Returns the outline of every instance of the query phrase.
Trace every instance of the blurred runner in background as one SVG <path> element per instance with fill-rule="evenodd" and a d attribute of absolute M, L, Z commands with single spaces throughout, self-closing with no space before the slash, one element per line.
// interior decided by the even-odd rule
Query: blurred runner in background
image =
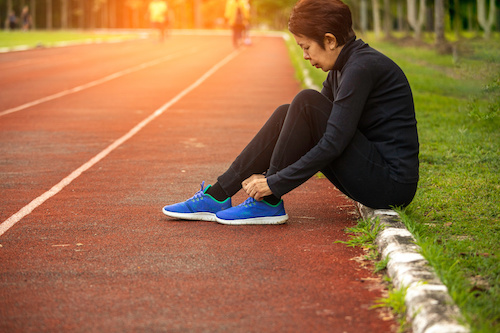
<path fill-rule="evenodd" d="M 148 8 L 149 18 L 153 28 L 158 30 L 160 37 L 159 36 L 160 41 L 164 41 L 165 35 L 165 30 L 168 24 L 168 6 L 165 1 L 157 0 L 152 0 L 150 3 Z"/>
<path fill-rule="evenodd" d="M 31 28 L 32 24 L 31 15 L 28 6 L 24 6 L 21 15 L 22 27 L 23 31 L 27 31 Z"/>
<path fill-rule="evenodd" d="M 12 9 L 9 13 L 8 17 L 6 20 L 6 24 L 5 22 L 6 29 L 11 30 L 15 30 L 17 27 L 18 18 L 17 18 L 15 13 Z"/>
<path fill-rule="evenodd" d="M 248 30 L 250 14 L 250 6 L 247 0 L 227 0 L 226 5 L 225 13 L 225 17 L 228 23 L 232 27 L 233 35 L 233 44 L 235 48 L 239 47 L 241 43 L 246 42 L 246 44 L 249 44 L 249 38 L 246 32 Z"/>

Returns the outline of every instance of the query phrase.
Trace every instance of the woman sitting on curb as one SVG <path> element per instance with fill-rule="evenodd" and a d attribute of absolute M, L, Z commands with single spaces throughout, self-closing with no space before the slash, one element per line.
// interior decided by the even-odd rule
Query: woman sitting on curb
<path fill-rule="evenodd" d="M 320 171 L 341 191 L 349 197 L 371 208 L 386 209 L 396 206 L 403 207 L 411 203 L 417 188 L 419 165 L 418 159 L 419 147 L 413 99 L 409 84 L 402 70 L 391 60 L 356 37 L 352 28 L 352 19 L 349 7 L 338 0 L 301 0 L 295 6 L 290 16 L 289 29 L 298 44 L 303 50 L 304 58 L 314 66 L 328 73 L 321 92 L 305 90 L 296 95 L 291 104 L 279 106 L 261 129 L 213 186 L 204 187 L 191 198 L 184 202 L 163 207 L 164 214 L 180 219 L 215 221 L 225 224 L 279 224 L 288 220 L 281 197 L 300 185 Z M 250 197 L 238 206 L 232 207 L 230 198 L 242 188 Z"/>

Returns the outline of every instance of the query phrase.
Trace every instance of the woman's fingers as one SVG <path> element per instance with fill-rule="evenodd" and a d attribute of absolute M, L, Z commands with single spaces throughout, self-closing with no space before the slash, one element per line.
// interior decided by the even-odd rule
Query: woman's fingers
<path fill-rule="evenodd" d="M 254 175 L 245 180 L 242 184 L 243 188 L 248 195 L 256 200 L 260 201 L 266 196 L 272 194 L 272 192 L 268 186 L 266 178 L 262 175 Z"/>

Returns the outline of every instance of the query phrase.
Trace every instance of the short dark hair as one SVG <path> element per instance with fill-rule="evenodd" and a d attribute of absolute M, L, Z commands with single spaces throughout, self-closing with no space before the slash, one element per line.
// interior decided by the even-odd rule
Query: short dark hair
<path fill-rule="evenodd" d="M 290 32 L 298 36 L 303 36 L 311 39 L 315 41 L 324 49 L 324 36 L 327 32 L 333 34 L 336 38 L 339 46 L 344 45 L 350 38 L 354 36 L 354 32 L 352 28 L 352 16 L 349 7 L 340 0 L 299 0 L 296 4 L 291 12 L 288 27 Z"/>

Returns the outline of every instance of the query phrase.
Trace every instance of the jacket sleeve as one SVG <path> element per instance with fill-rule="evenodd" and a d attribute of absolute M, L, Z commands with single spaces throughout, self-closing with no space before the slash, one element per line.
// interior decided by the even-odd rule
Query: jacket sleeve
<path fill-rule="evenodd" d="M 297 187 L 333 161 L 340 155 L 350 142 L 356 133 L 358 124 L 364 109 L 365 103 L 373 87 L 372 79 L 368 70 L 359 65 L 351 65 L 353 66 L 343 68 L 343 72 L 339 80 L 339 84 L 325 133 L 318 143 L 308 152 L 296 162 L 272 175 L 268 176 L 267 181 L 271 190 L 275 195 L 280 197 Z M 324 91 L 325 96 L 333 98 L 333 92 Z M 328 85 L 323 88 L 324 90 L 330 86 Z"/>

